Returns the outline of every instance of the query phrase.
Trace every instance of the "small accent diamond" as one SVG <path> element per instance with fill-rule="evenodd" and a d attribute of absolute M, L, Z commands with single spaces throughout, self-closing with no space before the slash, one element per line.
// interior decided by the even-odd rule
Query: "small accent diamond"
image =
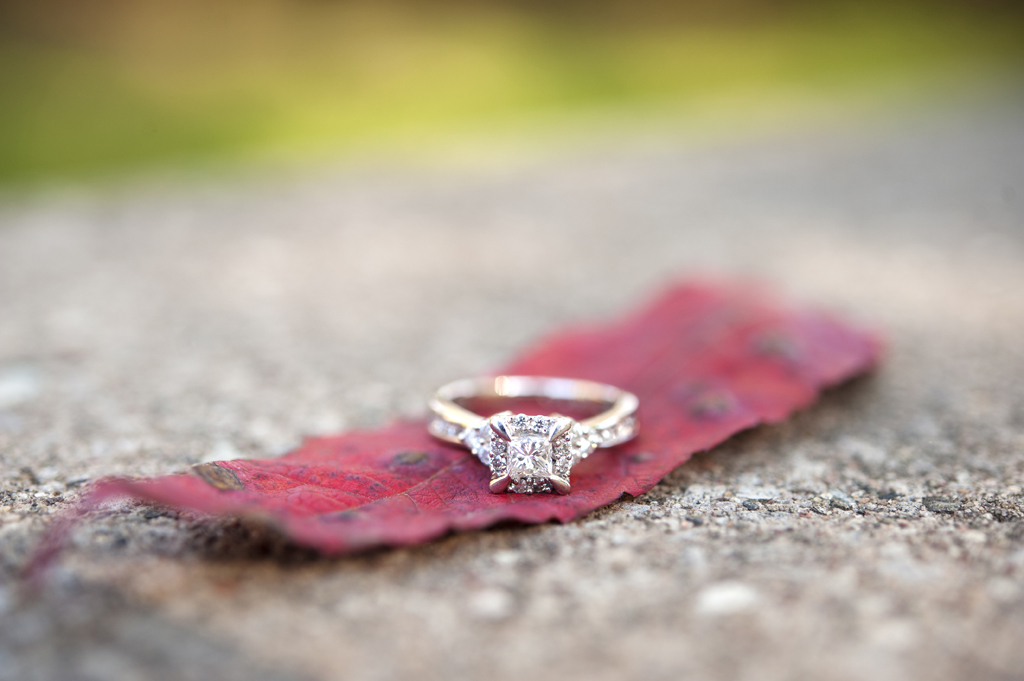
<path fill-rule="evenodd" d="M 570 440 L 573 453 L 577 461 L 585 458 L 595 450 L 599 442 L 595 432 L 582 426 L 581 424 L 575 423 L 570 433 Z"/>
<path fill-rule="evenodd" d="M 491 440 L 491 429 L 488 421 L 484 421 L 481 425 L 475 428 L 466 428 L 459 436 L 459 438 L 467 448 L 485 464 L 490 464 Z"/>

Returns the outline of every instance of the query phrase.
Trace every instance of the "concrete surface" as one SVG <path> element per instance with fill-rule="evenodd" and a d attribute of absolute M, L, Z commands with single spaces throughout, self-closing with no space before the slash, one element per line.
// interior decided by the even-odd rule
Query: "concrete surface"
<path fill-rule="evenodd" d="M 1024 107 L 1011 102 L 991 109 L 953 110 L 878 123 L 703 146 L 673 142 L 517 164 L 437 170 L 359 171 L 6 198 L 0 213 L 0 679 L 758 679 L 1024 679 Z M 651 492 L 567 525 L 499 529 L 453 537 L 419 548 L 323 561 L 251 523 L 215 522 L 128 504 L 110 506 L 81 525 L 43 595 L 23 593 L 14 576 L 44 527 L 92 479 L 109 474 L 155 475 L 211 459 L 282 454 L 307 434 L 331 432 L 422 412 L 422 399 L 436 384 L 501 363 L 525 343 L 567 322 L 618 315 L 674 277 L 695 271 L 762 277 L 795 298 L 829 306 L 887 331 L 892 349 L 880 373 L 829 393 L 820 404 L 782 425 L 749 432 L 681 467 Z"/>

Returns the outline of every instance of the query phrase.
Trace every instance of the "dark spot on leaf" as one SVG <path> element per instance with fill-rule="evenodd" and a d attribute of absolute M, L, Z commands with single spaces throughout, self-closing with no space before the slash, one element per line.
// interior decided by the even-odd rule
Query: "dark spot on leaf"
<path fill-rule="evenodd" d="M 215 463 L 203 463 L 192 467 L 191 471 L 196 475 L 215 488 L 226 491 L 233 490 L 242 490 L 246 487 L 234 471 L 220 466 Z"/>
<path fill-rule="evenodd" d="M 628 458 L 631 463 L 642 463 L 653 460 L 656 456 L 650 452 L 640 452 L 630 455 Z"/>
<path fill-rule="evenodd" d="M 754 351 L 758 354 L 766 356 L 783 358 L 789 360 L 797 360 L 800 354 L 799 346 L 794 338 L 785 332 L 773 331 L 758 335 L 754 340 Z"/>
<path fill-rule="evenodd" d="M 356 520 L 359 516 L 358 509 L 349 509 L 344 511 L 338 512 L 330 515 L 330 519 L 336 521 L 344 522 Z"/>
<path fill-rule="evenodd" d="M 674 401 L 683 402 L 688 402 L 695 396 L 707 391 L 709 387 L 706 382 L 697 380 L 698 381 L 687 381 L 676 384 L 670 391 L 670 396 Z"/>
<path fill-rule="evenodd" d="M 397 454 L 392 460 L 392 465 L 414 465 L 419 464 L 429 459 L 428 455 L 426 453 L 418 451 L 408 451 Z"/>
<path fill-rule="evenodd" d="M 933 496 L 923 498 L 923 503 L 926 509 L 932 512 L 939 513 L 953 513 L 961 508 L 961 502 L 957 500 L 941 497 Z"/>
<path fill-rule="evenodd" d="M 689 406 L 689 413 L 695 418 L 701 420 L 711 420 L 723 417 L 733 409 L 734 400 L 730 394 L 724 391 L 718 390 L 701 396 L 692 401 Z"/>

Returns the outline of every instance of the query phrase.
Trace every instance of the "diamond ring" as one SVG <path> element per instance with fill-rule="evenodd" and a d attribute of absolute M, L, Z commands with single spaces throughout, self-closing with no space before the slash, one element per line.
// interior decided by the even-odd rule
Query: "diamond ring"
<path fill-rule="evenodd" d="M 539 493 L 543 492 L 570 493 L 570 468 L 600 447 L 610 447 L 630 440 L 637 434 L 638 426 L 635 415 L 639 402 L 635 395 L 610 385 L 590 381 L 562 378 L 523 376 L 499 376 L 455 381 L 440 388 L 429 402 L 433 417 L 428 426 L 430 434 L 443 440 L 463 445 L 491 469 L 490 492 Z M 534 416 L 505 411 L 486 417 L 473 412 L 457 403 L 475 398 L 538 398 L 577 402 L 601 403 L 607 408 L 599 414 L 578 421 L 562 415 Z"/>

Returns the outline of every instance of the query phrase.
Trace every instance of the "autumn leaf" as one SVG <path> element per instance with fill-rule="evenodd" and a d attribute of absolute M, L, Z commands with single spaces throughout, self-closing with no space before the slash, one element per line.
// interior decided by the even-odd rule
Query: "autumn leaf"
<path fill-rule="evenodd" d="M 112 479 L 99 482 L 85 503 L 88 507 L 117 494 L 157 504 L 215 515 L 258 517 L 276 526 L 295 543 L 333 555 L 380 547 L 422 543 L 451 532 L 484 528 L 505 520 L 529 523 L 573 520 L 626 495 L 640 496 L 695 453 L 712 447 L 741 430 L 780 420 L 811 403 L 822 390 L 874 367 L 882 349 L 876 337 L 822 312 L 783 306 L 756 287 L 696 282 L 675 286 L 637 313 L 612 323 L 563 331 L 538 343 L 504 369 L 503 373 L 573 377 L 607 382 L 636 393 L 640 399 L 640 437 L 624 445 L 596 453 L 573 468 L 570 495 L 489 494 L 489 469 L 464 450 L 432 439 L 421 422 L 401 422 L 376 430 L 310 439 L 294 452 L 276 459 L 238 460 L 202 464 L 185 473 L 149 479 Z"/>

